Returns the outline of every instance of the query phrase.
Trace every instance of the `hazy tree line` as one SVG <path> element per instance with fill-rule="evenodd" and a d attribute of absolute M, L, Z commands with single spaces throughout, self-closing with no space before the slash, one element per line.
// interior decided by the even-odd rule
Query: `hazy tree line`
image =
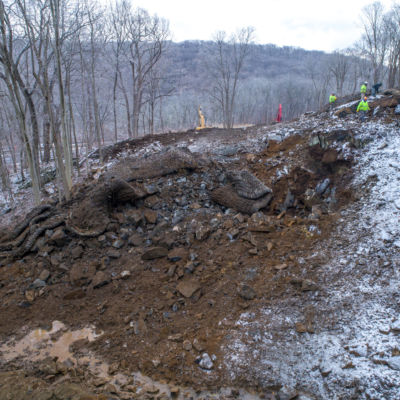
<path fill-rule="evenodd" d="M 364 35 L 352 48 L 328 54 L 317 51 L 307 51 L 297 48 L 253 44 L 253 28 L 243 28 L 229 36 L 224 32 L 217 32 L 211 42 L 195 41 L 172 43 L 169 22 L 142 9 L 134 9 L 127 0 L 119 0 L 106 9 L 93 0 L 0 0 L 0 181 L 3 193 L 12 198 L 9 169 L 21 177 L 29 176 L 36 202 L 40 201 L 43 178 L 42 170 L 50 161 L 55 161 L 60 198 L 70 199 L 73 174 L 79 173 L 91 150 L 112 142 L 151 133 L 194 128 L 197 122 L 197 107 L 201 105 L 208 125 L 230 128 L 238 124 L 264 124 L 274 120 L 279 103 L 283 105 L 284 119 L 289 120 L 308 110 L 316 109 L 325 104 L 331 90 L 340 96 L 358 91 L 361 81 L 375 82 L 382 81 L 388 86 L 400 85 L 400 6 L 395 3 L 387 13 L 379 2 L 365 7 L 362 16 Z"/>

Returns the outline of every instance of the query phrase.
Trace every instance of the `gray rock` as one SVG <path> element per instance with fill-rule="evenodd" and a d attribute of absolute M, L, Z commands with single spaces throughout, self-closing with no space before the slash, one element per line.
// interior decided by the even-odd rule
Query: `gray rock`
<path fill-rule="evenodd" d="M 195 236 L 197 240 L 202 241 L 206 239 L 207 239 L 211 232 L 211 231 L 208 227 L 201 225 L 196 229 Z"/>
<path fill-rule="evenodd" d="M 130 210 L 126 212 L 126 216 L 128 223 L 133 224 L 131 225 L 137 226 L 143 222 L 144 220 L 144 218 L 142 212 L 134 209 L 135 210 Z"/>
<path fill-rule="evenodd" d="M 360 344 L 360 345 L 350 348 L 349 352 L 357 357 L 367 357 L 368 353 L 368 349 L 366 344 Z"/>
<path fill-rule="evenodd" d="M 164 247 L 153 247 L 145 252 L 142 256 L 142 260 L 150 260 L 158 258 L 166 257 L 168 254 L 168 250 Z"/>
<path fill-rule="evenodd" d="M 244 284 L 239 287 L 238 292 L 239 296 L 246 300 L 252 300 L 256 297 L 256 293 L 253 288 L 249 286 Z"/>
<path fill-rule="evenodd" d="M 301 285 L 301 290 L 304 291 L 315 291 L 319 290 L 319 286 L 314 282 L 310 280 L 306 279 L 303 279 Z"/>
<path fill-rule="evenodd" d="M 278 399 L 281 400 L 290 400 L 296 398 L 298 395 L 298 391 L 293 388 L 291 388 L 287 386 L 284 386 L 279 390 L 278 395 Z"/>
<path fill-rule="evenodd" d="M 213 368 L 213 363 L 210 357 L 207 353 L 203 353 L 199 362 L 199 366 L 203 369 L 210 370 Z"/>
<path fill-rule="evenodd" d="M 29 287 L 31 289 L 36 289 L 41 288 L 46 286 L 46 282 L 40 279 L 36 279 Z"/>
<path fill-rule="evenodd" d="M 400 333 L 400 320 L 398 320 L 394 322 L 391 325 L 391 330 L 396 333 Z"/>
<path fill-rule="evenodd" d="M 120 277 L 125 280 L 129 278 L 131 276 L 131 272 L 129 270 L 125 270 L 121 272 Z"/>
<path fill-rule="evenodd" d="M 112 249 L 108 250 L 106 254 L 109 258 L 113 259 L 117 259 L 121 257 L 121 255 L 120 251 Z"/>
<path fill-rule="evenodd" d="M 157 185 L 153 184 L 143 184 L 144 188 L 149 196 L 156 193 L 159 192 Z"/>
<path fill-rule="evenodd" d="M 400 104 L 398 104 L 395 109 L 394 112 L 396 115 L 400 115 Z"/>
<path fill-rule="evenodd" d="M 238 146 L 232 145 L 234 146 L 226 146 L 222 148 L 218 148 L 213 151 L 214 153 L 215 154 L 225 156 L 231 156 L 237 154 L 238 150 Z"/>
<path fill-rule="evenodd" d="M 373 111 L 373 116 L 377 116 L 380 111 L 381 111 L 381 107 L 379 106 L 377 106 Z"/>
<path fill-rule="evenodd" d="M 12 211 L 12 208 L 8 207 L 7 208 L 3 208 L 0 212 L 0 214 L 1 216 L 6 214 Z"/>
<path fill-rule="evenodd" d="M 400 356 L 394 356 L 396 357 L 391 357 L 388 361 L 388 366 L 393 369 L 396 370 L 400 371 Z"/>
<path fill-rule="evenodd" d="M 328 178 L 325 179 L 325 180 L 317 184 L 316 189 L 315 187 L 315 192 L 320 195 L 321 195 L 325 192 L 328 187 L 330 183 L 330 179 Z"/>
<path fill-rule="evenodd" d="M 321 374 L 323 377 L 327 377 L 332 371 L 332 369 L 330 365 L 326 363 L 323 362 L 323 363 L 319 365 L 319 369 Z"/>
<path fill-rule="evenodd" d="M 119 249 L 123 247 L 124 245 L 124 241 L 120 239 L 118 239 L 114 241 L 112 245 L 114 248 Z"/>

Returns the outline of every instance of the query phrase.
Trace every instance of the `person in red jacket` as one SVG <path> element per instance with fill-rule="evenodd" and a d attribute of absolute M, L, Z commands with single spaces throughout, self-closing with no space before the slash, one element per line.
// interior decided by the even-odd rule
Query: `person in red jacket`
<path fill-rule="evenodd" d="M 282 106 L 280 103 L 279 106 L 278 113 L 276 118 L 276 122 L 281 122 L 282 118 Z"/>

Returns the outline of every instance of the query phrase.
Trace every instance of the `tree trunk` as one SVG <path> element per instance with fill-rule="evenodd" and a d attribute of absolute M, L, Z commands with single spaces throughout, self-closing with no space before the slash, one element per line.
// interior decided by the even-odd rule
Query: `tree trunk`
<path fill-rule="evenodd" d="M 43 144 L 44 148 L 43 149 L 43 162 L 47 163 L 50 162 L 50 149 L 51 145 L 50 134 L 50 124 L 48 114 L 46 113 L 43 120 Z"/>
<path fill-rule="evenodd" d="M 117 92 L 118 74 L 116 70 L 114 77 L 113 88 L 113 106 L 114 126 L 114 142 L 117 143 L 118 141 L 118 132 L 117 113 L 116 101 L 117 99 Z"/>

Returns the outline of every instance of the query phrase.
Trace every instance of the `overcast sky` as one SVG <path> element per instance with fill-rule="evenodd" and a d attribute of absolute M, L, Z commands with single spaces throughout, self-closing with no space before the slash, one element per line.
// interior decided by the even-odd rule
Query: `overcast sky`
<path fill-rule="evenodd" d="M 147 9 L 152 14 L 156 14 L 169 20 L 174 41 L 195 40 L 210 40 L 215 32 L 221 30 L 231 33 L 240 28 L 250 26 L 255 27 L 256 42 L 262 44 L 272 43 L 281 46 L 285 45 L 301 47 L 308 50 L 323 50 L 329 52 L 351 46 L 361 35 L 360 15 L 363 7 L 373 1 L 352 0 L 208 0 L 132 0 L 133 6 Z M 389 0 L 381 0 L 388 10 L 393 1 Z"/>

